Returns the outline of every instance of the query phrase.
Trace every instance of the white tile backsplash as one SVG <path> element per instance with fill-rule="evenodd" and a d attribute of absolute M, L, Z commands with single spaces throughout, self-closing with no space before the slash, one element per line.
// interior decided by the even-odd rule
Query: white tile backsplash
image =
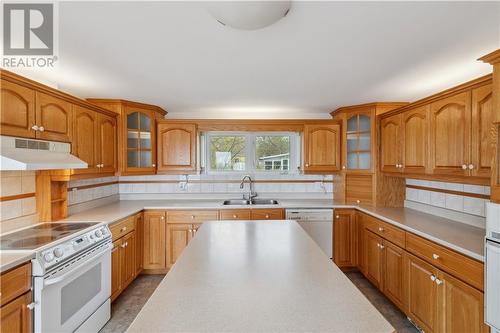
<path fill-rule="evenodd" d="M 485 207 L 486 199 L 445 193 L 429 190 L 406 188 L 406 200 L 417 203 L 443 208 L 450 210 L 483 217 L 485 216 Z M 462 192 L 488 195 L 490 190 L 488 186 L 484 186 L 464 184 L 442 182 L 411 179 L 406 179 L 406 185 L 423 186 L 438 189 L 443 189 Z"/>

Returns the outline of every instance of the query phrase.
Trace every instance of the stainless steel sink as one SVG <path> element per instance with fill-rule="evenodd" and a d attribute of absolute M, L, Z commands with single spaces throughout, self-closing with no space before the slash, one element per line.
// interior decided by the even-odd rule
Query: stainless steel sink
<path fill-rule="evenodd" d="M 278 203 L 278 201 L 273 199 L 253 199 L 251 202 L 252 205 L 277 205 Z"/>
<path fill-rule="evenodd" d="M 250 205 L 250 201 L 241 199 L 233 199 L 231 200 L 225 200 L 223 203 L 223 205 Z"/>
<path fill-rule="evenodd" d="M 279 201 L 272 199 L 254 199 L 250 201 L 249 200 L 239 199 L 233 199 L 229 200 L 225 200 L 222 205 L 277 205 Z"/>

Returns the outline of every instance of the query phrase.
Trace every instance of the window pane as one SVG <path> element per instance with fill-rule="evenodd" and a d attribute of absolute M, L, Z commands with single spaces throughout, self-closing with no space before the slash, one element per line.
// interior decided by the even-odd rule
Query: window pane
<path fill-rule="evenodd" d="M 151 123 L 150 118 L 146 115 L 142 113 L 140 113 L 140 123 L 141 131 L 144 131 L 149 132 L 150 130 L 151 125 L 149 124 Z"/>
<path fill-rule="evenodd" d="M 255 136 L 256 148 L 256 170 L 288 170 L 288 161 L 290 157 L 290 136 L 286 135 L 278 135 L 274 136 Z M 286 159 L 286 168 L 284 163 L 281 162 Z"/>
<path fill-rule="evenodd" d="M 225 171 L 245 171 L 245 136 L 211 136 L 209 140 L 210 167 L 212 170 Z"/>
<path fill-rule="evenodd" d="M 365 115 L 359 115 L 359 131 L 370 131 L 370 117 Z"/>
<path fill-rule="evenodd" d="M 129 150 L 127 153 L 127 163 L 128 167 L 139 167 L 139 163 L 138 159 L 139 159 L 138 155 L 139 155 L 137 150 Z"/>
<path fill-rule="evenodd" d="M 359 156 L 359 169 L 369 169 L 370 167 L 370 153 L 366 152 L 368 153 L 360 153 Z"/>
<path fill-rule="evenodd" d="M 130 129 L 139 129 L 139 120 L 138 122 L 139 113 L 137 112 L 132 112 L 134 113 L 130 113 L 127 117 L 127 127 Z"/>
<path fill-rule="evenodd" d="M 350 169 L 357 169 L 358 167 L 357 157 L 357 153 L 348 153 L 347 156 L 347 168 Z"/>
<path fill-rule="evenodd" d="M 366 133 L 368 134 L 361 134 L 359 137 L 359 150 L 370 150 L 370 134 Z"/>
<path fill-rule="evenodd" d="M 152 165 L 152 152 L 150 151 L 141 151 L 140 154 L 140 166 L 143 167 L 151 167 Z"/>
<path fill-rule="evenodd" d="M 353 116 L 347 120 L 347 131 L 356 131 L 358 130 L 357 121 L 357 115 Z"/>

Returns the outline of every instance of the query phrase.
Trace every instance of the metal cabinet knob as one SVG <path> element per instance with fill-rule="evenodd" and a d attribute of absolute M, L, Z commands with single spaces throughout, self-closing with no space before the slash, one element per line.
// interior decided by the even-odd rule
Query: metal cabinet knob
<path fill-rule="evenodd" d="M 309 164 L 305 164 L 306 167 L 309 167 Z"/>
<path fill-rule="evenodd" d="M 384 245 L 380 245 L 380 249 L 384 249 L 386 247 Z"/>
<path fill-rule="evenodd" d="M 441 285 L 443 282 L 443 281 L 437 278 L 436 279 L 435 281 L 437 285 Z"/>
<path fill-rule="evenodd" d="M 39 129 L 40 128 L 36 125 L 34 125 L 31 127 L 34 131 L 38 131 Z"/>
<path fill-rule="evenodd" d="M 44 131 L 44 127 L 42 126 L 40 126 L 39 129 L 39 131 L 43 132 Z"/>
<path fill-rule="evenodd" d="M 191 219 L 195 219 L 195 215 L 191 215 Z"/>
<path fill-rule="evenodd" d="M 463 164 L 462 167 L 463 170 L 466 170 L 467 169 L 467 165 L 465 164 Z"/>
<path fill-rule="evenodd" d="M 338 215 L 336 215 L 335 218 L 338 219 L 341 217 Z"/>
<path fill-rule="evenodd" d="M 37 303 L 33 302 L 31 303 L 26 305 L 26 306 L 29 310 L 33 310 L 36 304 Z"/>
<path fill-rule="evenodd" d="M 160 219 L 163 220 L 166 218 L 163 216 L 161 216 Z"/>
<path fill-rule="evenodd" d="M 235 214 L 231 217 L 236 218 L 237 218 L 237 214 L 236 216 Z"/>
<path fill-rule="evenodd" d="M 356 200 L 356 204 L 357 202 L 359 205 L 360 201 L 361 200 Z"/>
<path fill-rule="evenodd" d="M 346 169 L 346 168 L 345 164 L 343 167 L 342 165 L 342 169 Z"/>
<path fill-rule="evenodd" d="M 156 164 L 152 164 L 152 167 L 156 167 Z"/>
<path fill-rule="evenodd" d="M 437 278 L 433 275 L 431 275 L 430 278 L 432 281 L 435 281 L 436 279 Z"/>
<path fill-rule="evenodd" d="M 120 229 L 120 232 L 123 232 L 127 230 L 127 227 L 124 227 Z"/>
<path fill-rule="evenodd" d="M 474 165 L 473 164 L 469 164 L 468 167 L 470 170 L 474 169 Z"/>
<path fill-rule="evenodd" d="M 267 213 L 265 216 L 266 220 L 267 219 L 270 217 Z"/>

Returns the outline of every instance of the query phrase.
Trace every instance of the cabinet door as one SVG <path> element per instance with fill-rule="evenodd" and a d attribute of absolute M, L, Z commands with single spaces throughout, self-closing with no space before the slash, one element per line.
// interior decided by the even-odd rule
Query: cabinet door
<path fill-rule="evenodd" d="M 408 315 L 426 332 L 439 332 L 437 315 L 438 311 L 438 302 L 437 285 L 433 279 L 437 276 L 437 269 L 431 265 L 411 255 L 407 255 L 406 265 L 408 286 L 407 294 L 408 300 Z"/>
<path fill-rule="evenodd" d="M 176 261 L 193 236 L 193 224 L 167 224 L 167 267 L 170 268 L 174 265 Z"/>
<path fill-rule="evenodd" d="M 136 232 L 132 231 L 126 235 L 122 238 L 122 245 L 123 250 L 122 261 L 122 284 L 124 289 L 134 280 L 136 273 Z"/>
<path fill-rule="evenodd" d="M 74 111 L 74 126 L 72 146 L 72 152 L 78 157 L 88 164 L 88 168 L 84 169 L 75 169 L 74 172 L 76 174 L 95 173 L 99 172 L 98 164 L 99 164 L 98 158 L 99 158 L 97 151 L 98 147 L 98 114 L 95 112 L 76 105 Z"/>
<path fill-rule="evenodd" d="M 401 138 L 403 143 L 402 160 L 401 159 L 403 173 L 417 173 L 419 174 L 426 173 L 428 166 L 429 118 L 429 104 L 412 110 L 407 111 L 402 114 L 402 136 Z"/>
<path fill-rule="evenodd" d="M 111 272 L 111 299 L 112 301 L 118 297 L 123 288 L 122 287 L 122 246 L 121 248 L 122 243 L 121 238 L 113 242 L 113 248 L 111 254 L 112 265 Z"/>
<path fill-rule="evenodd" d="M 279 220 L 283 219 L 284 212 L 283 209 L 253 209 L 250 211 L 251 219 L 254 220 Z"/>
<path fill-rule="evenodd" d="M 340 169 L 340 125 L 336 124 L 326 125 L 304 125 L 304 171 L 311 173 L 323 173 L 339 171 Z"/>
<path fill-rule="evenodd" d="M 19 297 L 8 303 L 0 308 L 0 326 L 2 332 L 28 333 L 32 332 L 32 311 L 28 309 L 27 305 L 32 303 L 32 292 L 28 292 L 23 295 Z"/>
<path fill-rule="evenodd" d="M 123 160 L 124 174 L 154 174 L 156 171 L 156 137 L 155 120 L 153 111 L 134 108 L 127 106 L 123 115 L 122 132 L 124 136 L 122 141 L 125 146 L 123 149 Z"/>
<path fill-rule="evenodd" d="M 440 284 L 438 285 L 439 299 L 440 300 L 439 309 L 442 311 L 439 316 L 439 321 L 444 327 L 441 328 L 442 332 L 489 332 L 484 322 L 484 294 L 472 287 L 441 271 L 438 276 Z"/>
<path fill-rule="evenodd" d="M 166 262 L 166 225 L 165 212 L 146 211 L 144 214 L 144 269 L 164 269 L 167 267 Z"/>
<path fill-rule="evenodd" d="M 32 128 L 35 123 L 35 94 L 34 90 L 15 84 L 5 80 L 0 80 L 0 87 L 1 94 L 0 103 L 0 131 L 2 135 L 15 136 L 30 138 L 34 138 L 36 133 Z"/>
<path fill-rule="evenodd" d="M 364 233 L 365 235 L 365 247 L 364 247 L 366 262 L 366 276 L 376 287 L 380 289 L 381 285 L 382 277 L 382 272 L 383 250 L 382 245 L 383 241 L 382 238 L 371 232 L 365 229 Z"/>
<path fill-rule="evenodd" d="M 98 150 L 99 154 L 100 172 L 114 173 L 116 171 L 117 157 L 117 135 L 116 118 L 106 115 L 100 114 L 98 120 L 98 127 L 99 145 Z"/>
<path fill-rule="evenodd" d="M 67 142 L 71 142 L 72 136 L 72 129 L 73 115 L 71 103 L 41 92 L 36 92 L 36 124 L 41 128 L 37 132 L 36 137 L 40 139 Z"/>
<path fill-rule="evenodd" d="M 225 210 L 220 210 L 219 213 L 220 220 L 250 220 L 251 216 L 250 209 L 223 209 Z"/>
<path fill-rule="evenodd" d="M 159 123 L 158 128 L 158 171 L 169 172 L 196 172 L 196 124 Z"/>
<path fill-rule="evenodd" d="M 144 214 L 140 213 L 135 216 L 135 220 L 136 226 L 135 228 L 136 232 L 136 276 L 143 270 L 144 248 L 144 224 L 143 215 Z"/>
<path fill-rule="evenodd" d="M 452 175 L 468 175 L 468 170 L 470 147 L 471 95 L 470 92 L 465 92 L 431 103 L 430 120 L 430 160 L 431 172 L 435 174 Z"/>
<path fill-rule="evenodd" d="M 472 158 L 469 167 L 472 176 L 488 178 L 491 176 L 491 172 L 492 160 L 495 153 L 491 135 L 494 130 L 494 112 L 492 100 L 492 85 L 487 85 L 472 90 L 472 127 L 471 138 L 472 150 L 471 148 Z"/>
<path fill-rule="evenodd" d="M 355 221 L 355 211 L 349 210 L 344 210 L 336 209 L 335 211 L 333 241 L 334 247 L 333 251 L 334 255 L 334 261 L 338 267 L 349 267 L 356 266 L 356 237 L 357 237 Z"/>
<path fill-rule="evenodd" d="M 397 246 L 385 240 L 384 239 L 383 246 L 384 244 L 383 275 L 383 287 L 382 289 L 385 295 L 398 306 L 401 310 L 406 311 L 406 298 L 404 293 L 406 289 L 404 277 L 404 250 Z"/>
<path fill-rule="evenodd" d="M 401 172 L 400 164 L 402 163 L 401 153 L 400 149 L 401 145 L 401 113 L 381 120 L 381 137 L 380 150 L 381 170 L 385 172 Z"/>

